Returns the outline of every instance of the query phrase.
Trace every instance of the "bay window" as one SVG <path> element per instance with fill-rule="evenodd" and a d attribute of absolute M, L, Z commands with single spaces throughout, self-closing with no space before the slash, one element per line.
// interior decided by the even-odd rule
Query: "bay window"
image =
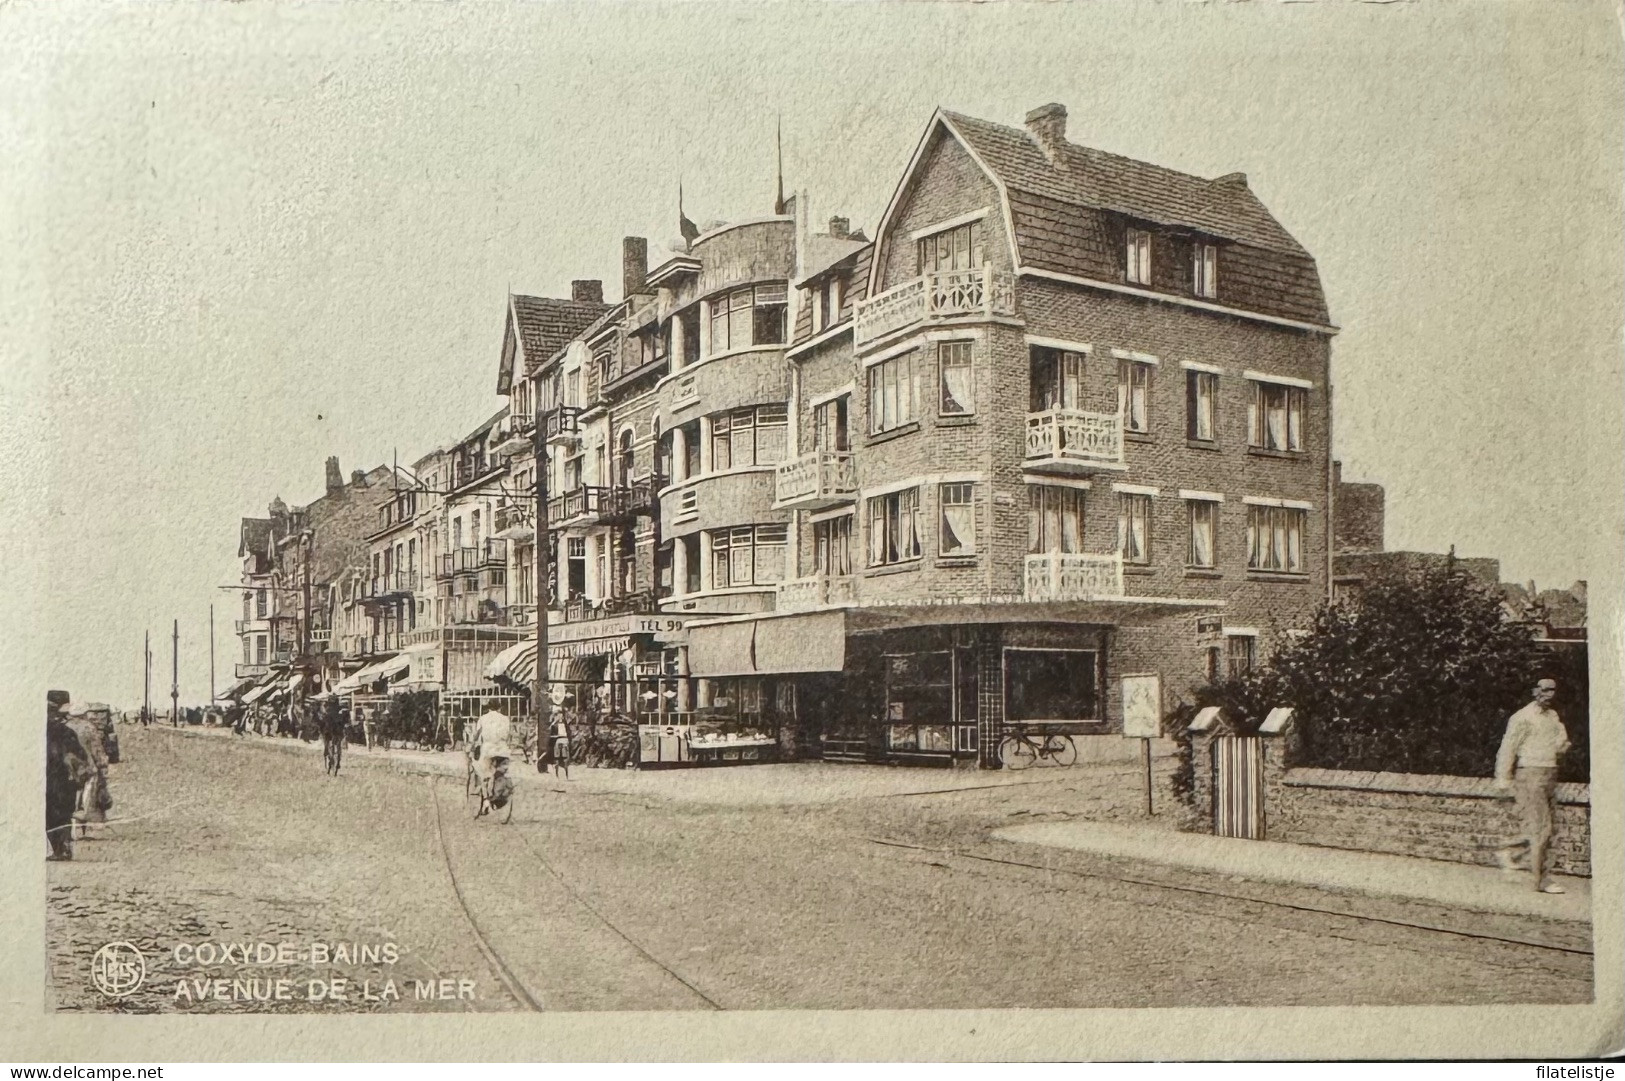
<path fill-rule="evenodd" d="M 1255 380 L 1253 395 L 1248 407 L 1249 446 L 1256 448 L 1277 451 L 1301 451 L 1303 447 L 1303 434 L 1305 390 L 1300 387 Z"/>
<path fill-rule="evenodd" d="M 1247 540 L 1249 555 L 1248 567 L 1252 570 L 1300 573 L 1304 570 L 1302 559 L 1302 538 L 1307 516 L 1305 509 L 1280 506 L 1251 505 L 1248 509 Z"/>
<path fill-rule="evenodd" d="M 975 517 L 974 484 L 967 482 L 942 483 L 939 488 L 940 521 L 939 538 L 939 554 L 945 556 L 974 555 L 976 551 L 975 538 Z"/>
<path fill-rule="evenodd" d="M 788 526 L 780 524 L 763 524 L 710 531 L 712 555 L 713 588 L 772 584 L 783 579 L 785 559 L 788 543 Z"/>
<path fill-rule="evenodd" d="M 883 566 L 918 559 L 921 555 L 919 512 L 919 488 L 911 488 L 868 498 L 870 566 Z"/>
<path fill-rule="evenodd" d="M 787 285 L 784 281 L 741 288 L 715 297 L 711 303 L 711 353 L 716 354 L 759 345 L 782 344 L 786 339 Z"/>
<path fill-rule="evenodd" d="M 776 464 L 784 458 L 787 442 L 787 407 L 782 405 L 764 405 L 715 415 L 712 419 L 712 449 L 711 466 L 713 473 L 735 468 Z"/>
<path fill-rule="evenodd" d="M 871 434 L 879 434 L 899 427 L 914 420 L 916 416 L 915 392 L 913 374 L 914 353 L 910 352 L 874 364 L 868 370 L 869 414 L 869 430 Z"/>

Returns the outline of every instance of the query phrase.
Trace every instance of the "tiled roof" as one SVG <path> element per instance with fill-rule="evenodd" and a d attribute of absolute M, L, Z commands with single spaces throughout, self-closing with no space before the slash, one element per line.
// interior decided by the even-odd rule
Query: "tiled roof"
<path fill-rule="evenodd" d="M 866 295 L 873 248 L 873 243 L 858 242 L 863 246 L 848 251 L 841 257 L 830 262 L 817 273 L 806 275 L 810 278 L 848 264 L 851 268 L 843 294 L 842 303 L 837 321 L 852 319 L 854 301 L 863 299 Z M 792 340 L 798 343 L 812 337 L 811 304 L 802 304 L 799 309 Z"/>
<path fill-rule="evenodd" d="M 513 295 L 512 300 L 515 322 L 530 365 L 539 365 L 614 307 L 608 304 L 518 295 Z"/>
<path fill-rule="evenodd" d="M 1153 223 L 1178 225 L 1274 251 L 1302 256 L 1308 254 L 1268 211 L 1237 174 L 1212 180 L 1067 142 L 1061 145 L 1064 169 L 1054 166 L 1027 131 L 943 110 L 943 116 L 1007 187 L 1071 204 L 1105 209 Z"/>

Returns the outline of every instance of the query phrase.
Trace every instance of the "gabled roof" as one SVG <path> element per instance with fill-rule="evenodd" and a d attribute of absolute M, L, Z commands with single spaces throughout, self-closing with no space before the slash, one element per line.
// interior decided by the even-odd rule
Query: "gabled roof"
<path fill-rule="evenodd" d="M 1056 168 L 1026 129 L 1012 127 L 944 110 L 939 115 L 1005 187 L 1078 205 L 1112 211 L 1156 224 L 1180 226 L 1270 250 L 1301 256 L 1308 254 L 1251 192 L 1240 173 L 1209 180 L 1172 169 L 1068 142 L 1059 145 L 1060 168 Z"/>
<path fill-rule="evenodd" d="M 537 366 L 564 346 L 613 307 L 609 304 L 513 294 L 510 298 L 508 326 L 504 335 L 517 334 L 518 343 L 528 364 Z M 507 349 L 505 340 L 502 365 L 499 375 L 499 388 L 509 385 L 514 374 L 512 366 L 514 354 Z"/>
<path fill-rule="evenodd" d="M 796 284 L 800 284 L 834 268 L 868 246 L 868 241 L 846 237 L 836 237 L 825 234 L 813 234 L 806 243 L 803 258 L 803 272 Z"/>

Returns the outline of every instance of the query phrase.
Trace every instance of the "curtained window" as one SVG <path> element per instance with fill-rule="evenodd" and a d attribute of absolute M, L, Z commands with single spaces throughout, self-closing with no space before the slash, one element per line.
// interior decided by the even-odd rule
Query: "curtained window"
<path fill-rule="evenodd" d="M 975 512 L 973 483 L 943 483 L 939 489 L 939 498 L 941 517 L 939 554 L 946 556 L 975 554 Z"/>
<path fill-rule="evenodd" d="M 969 341 L 938 342 L 937 351 L 939 374 L 939 414 L 944 415 L 968 415 L 975 412 L 974 394 L 972 379 L 972 357 L 973 343 Z"/>
<path fill-rule="evenodd" d="M 1282 451 L 1301 451 L 1303 447 L 1303 434 L 1305 390 L 1299 387 L 1255 381 L 1253 398 L 1249 404 L 1249 445 L 1262 449 Z"/>
<path fill-rule="evenodd" d="M 850 513 L 839 517 L 822 520 L 814 523 L 815 558 L 815 573 L 827 576 L 846 576 L 852 574 L 851 540 L 853 517 Z"/>
<path fill-rule="evenodd" d="M 868 370 L 869 410 L 869 432 L 876 434 L 891 430 L 914 420 L 916 415 L 913 369 L 914 354 L 910 352 L 872 365 Z"/>
<path fill-rule="evenodd" d="M 1030 393 L 1029 410 L 1035 412 L 1057 408 L 1076 409 L 1081 408 L 1081 391 L 1084 367 L 1084 355 L 1078 352 L 1057 350 L 1035 346 L 1029 352 L 1029 383 Z"/>
<path fill-rule="evenodd" d="M 1152 365 L 1141 361 L 1121 360 L 1119 366 L 1119 384 L 1118 407 L 1123 419 L 1124 431 L 1149 433 L 1149 389 Z"/>
<path fill-rule="evenodd" d="M 870 535 L 870 566 L 878 566 L 893 564 L 919 558 L 921 554 L 919 519 L 919 488 L 911 488 L 901 491 L 873 497 L 868 500 Z"/>
<path fill-rule="evenodd" d="M 1028 554 L 1041 554 L 1050 552 L 1077 553 L 1083 551 L 1084 492 L 1078 489 L 1055 486 L 1032 485 L 1028 487 L 1029 495 L 1028 524 Z"/>
<path fill-rule="evenodd" d="M 1189 519 L 1189 543 L 1186 565 L 1197 568 L 1211 568 L 1215 566 L 1215 549 L 1217 530 L 1218 503 L 1206 500 L 1189 500 L 1187 504 Z"/>
<path fill-rule="evenodd" d="M 1119 523 L 1118 542 L 1124 562 L 1143 565 L 1151 563 L 1151 527 L 1152 497 L 1146 494 L 1119 492 Z"/>
<path fill-rule="evenodd" d="M 1216 428 L 1218 385 L 1218 374 L 1192 370 L 1187 372 L 1187 439 L 1210 442 L 1217 438 Z"/>
<path fill-rule="evenodd" d="M 1293 573 L 1302 573 L 1302 536 L 1307 513 L 1304 509 L 1255 505 L 1249 507 L 1247 538 L 1249 554 L 1249 569 Z"/>
<path fill-rule="evenodd" d="M 1192 291 L 1196 296 L 1210 299 L 1217 297 L 1217 245 L 1205 242 L 1196 242 L 1192 249 Z"/>
<path fill-rule="evenodd" d="M 1151 234 L 1144 229 L 1131 228 L 1126 231 L 1125 258 L 1125 277 L 1127 282 L 1135 284 L 1150 284 L 1152 280 L 1151 259 Z"/>

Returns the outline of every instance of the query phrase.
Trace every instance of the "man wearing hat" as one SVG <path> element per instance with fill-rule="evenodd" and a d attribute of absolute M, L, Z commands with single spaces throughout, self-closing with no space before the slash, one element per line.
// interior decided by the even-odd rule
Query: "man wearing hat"
<path fill-rule="evenodd" d="M 92 774 L 89 758 L 80 740 L 66 722 L 65 712 L 70 696 L 66 690 L 50 690 L 47 695 L 46 822 L 46 836 L 51 849 L 50 860 L 71 860 L 73 817 L 80 789 Z"/>
<path fill-rule="evenodd" d="M 1539 679 L 1533 693 L 1533 701 L 1511 716 L 1497 756 L 1495 778 L 1501 796 L 1514 798 L 1522 831 L 1496 853 L 1503 871 L 1516 872 L 1518 856 L 1524 853 L 1533 876 L 1534 888 L 1544 893 L 1561 894 L 1566 890 L 1547 876 L 1547 854 L 1553 830 L 1555 789 L 1558 761 L 1571 745 L 1557 712 L 1550 707 L 1558 689 L 1553 679 Z"/>

